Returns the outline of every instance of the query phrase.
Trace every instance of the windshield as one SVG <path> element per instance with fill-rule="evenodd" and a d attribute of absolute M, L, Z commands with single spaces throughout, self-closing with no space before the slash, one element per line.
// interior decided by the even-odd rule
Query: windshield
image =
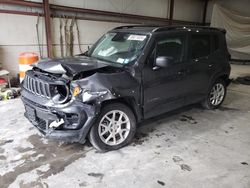
<path fill-rule="evenodd" d="M 147 40 L 147 36 L 146 35 L 142 35 L 127 33 L 107 33 L 92 47 L 88 55 L 91 57 L 94 57 L 101 60 L 105 60 L 110 62 L 112 63 L 127 64 L 136 60 L 140 54 Z"/>

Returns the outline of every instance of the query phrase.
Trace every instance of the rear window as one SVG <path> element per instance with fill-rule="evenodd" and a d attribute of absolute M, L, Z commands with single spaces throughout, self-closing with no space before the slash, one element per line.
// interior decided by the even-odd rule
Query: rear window
<path fill-rule="evenodd" d="M 192 35 L 191 38 L 191 58 L 194 59 L 195 59 L 207 56 L 210 54 L 211 50 L 211 48 L 210 35 Z"/>

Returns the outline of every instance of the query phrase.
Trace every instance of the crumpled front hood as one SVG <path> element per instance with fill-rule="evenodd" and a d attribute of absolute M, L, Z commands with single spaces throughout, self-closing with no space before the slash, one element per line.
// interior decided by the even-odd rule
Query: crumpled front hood
<path fill-rule="evenodd" d="M 88 57 L 84 56 L 80 56 L 76 57 L 64 58 L 52 59 L 48 59 L 39 61 L 35 66 L 36 67 L 44 71 L 49 73 L 60 74 L 66 74 L 70 76 L 74 76 L 78 74 L 79 73 L 92 70 L 96 70 L 101 68 L 109 66 L 109 65 L 104 63 L 104 62 Z"/>

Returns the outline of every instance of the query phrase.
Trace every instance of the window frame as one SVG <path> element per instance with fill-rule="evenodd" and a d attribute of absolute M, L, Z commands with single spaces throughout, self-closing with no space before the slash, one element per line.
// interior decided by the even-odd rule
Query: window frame
<path fill-rule="evenodd" d="M 216 33 L 212 33 L 211 36 L 211 40 L 212 48 L 210 53 L 212 54 L 218 51 L 220 48 L 221 41 L 219 35 Z M 214 39 L 217 38 L 217 40 Z M 216 40 L 217 42 L 215 42 Z M 217 43 L 217 45 L 215 44 Z M 215 47 L 217 46 L 217 48 Z"/>
<path fill-rule="evenodd" d="M 153 45 L 152 44 L 151 49 L 147 59 L 151 59 L 152 55 L 153 57 L 154 55 L 152 64 L 154 67 L 156 59 L 157 42 L 164 38 L 173 37 L 178 37 L 182 38 L 183 45 L 182 46 L 182 53 L 180 61 L 175 61 L 177 62 L 173 64 L 178 64 L 183 63 L 186 59 L 187 61 L 187 42 L 188 38 L 186 33 L 182 32 L 178 33 L 175 32 L 171 33 L 167 32 L 169 33 L 160 33 L 155 35 Z"/>

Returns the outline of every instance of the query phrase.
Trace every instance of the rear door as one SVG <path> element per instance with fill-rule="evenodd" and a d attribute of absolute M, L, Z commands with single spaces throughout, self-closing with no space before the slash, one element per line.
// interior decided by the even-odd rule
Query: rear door
<path fill-rule="evenodd" d="M 187 103 L 192 103 L 200 100 L 206 95 L 208 87 L 209 87 L 209 82 L 212 74 L 215 69 L 215 65 L 213 61 L 213 57 L 212 54 L 214 50 L 213 47 L 215 44 L 212 40 L 212 35 L 209 33 L 204 33 L 194 32 L 189 34 L 189 51 L 188 55 L 189 63 L 189 69 L 191 73 L 191 78 L 190 78 L 193 86 L 191 92 L 190 90 L 190 95 L 187 99 Z"/>

